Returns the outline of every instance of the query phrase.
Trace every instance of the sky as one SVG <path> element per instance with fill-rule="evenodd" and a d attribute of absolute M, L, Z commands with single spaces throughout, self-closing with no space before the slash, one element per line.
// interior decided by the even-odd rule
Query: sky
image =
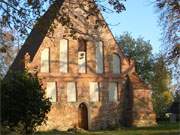
<path fill-rule="evenodd" d="M 161 29 L 159 25 L 158 24 L 158 14 L 155 9 L 154 5 L 150 2 L 152 2 L 152 0 L 127 0 L 125 4 L 126 9 L 127 10 L 119 14 L 103 14 L 108 24 L 114 35 L 118 37 L 121 34 L 126 31 L 131 33 L 132 37 L 136 38 L 141 37 L 143 37 L 145 41 L 150 40 L 150 42 L 153 47 L 153 53 L 155 54 L 159 52 L 161 43 L 160 38 L 161 40 Z"/>

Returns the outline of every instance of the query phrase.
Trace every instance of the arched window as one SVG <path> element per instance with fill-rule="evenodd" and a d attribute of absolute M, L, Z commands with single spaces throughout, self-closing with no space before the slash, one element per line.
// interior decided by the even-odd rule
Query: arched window
<path fill-rule="evenodd" d="M 79 73 L 86 73 L 86 40 L 84 40 L 84 39 L 80 37 L 78 40 L 78 61 L 79 69 Z"/>
<path fill-rule="evenodd" d="M 41 70 L 39 71 L 46 73 L 50 72 L 49 71 L 49 48 L 46 48 L 42 50 L 41 55 Z"/>
<path fill-rule="evenodd" d="M 60 48 L 59 55 L 60 59 L 59 57 L 60 68 L 60 72 L 65 73 L 69 72 L 68 71 L 68 40 L 65 39 L 61 39 L 60 42 Z"/>
<path fill-rule="evenodd" d="M 113 54 L 112 57 L 112 63 L 111 68 L 112 66 L 112 72 L 115 74 L 120 74 L 120 56 L 117 54 Z"/>

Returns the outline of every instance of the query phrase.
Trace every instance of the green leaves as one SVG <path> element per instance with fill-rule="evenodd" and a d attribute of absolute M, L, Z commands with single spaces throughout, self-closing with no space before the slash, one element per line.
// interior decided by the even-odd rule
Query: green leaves
<path fill-rule="evenodd" d="M 108 3 L 113 6 L 114 10 L 118 13 L 119 13 L 125 10 L 125 7 L 123 3 L 119 1 L 127 1 L 125 0 L 108 0 Z"/>
<path fill-rule="evenodd" d="M 172 102 L 173 96 L 172 98 L 172 94 L 169 90 L 169 87 L 171 79 L 171 73 L 168 68 L 166 64 L 165 59 L 163 55 L 159 55 L 156 57 L 153 56 L 152 51 L 152 47 L 149 41 L 144 41 L 143 38 L 134 39 L 129 33 L 126 33 L 122 35 L 118 39 L 119 46 L 121 47 L 124 52 L 125 55 L 130 58 L 135 60 L 136 64 L 135 62 L 136 71 L 142 80 L 148 84 L 149 85 L 151 85 L 152 90 L 152 94 L 154 109 L 156 113 L 158 118 L 164 118 L 167 110 L 169 106 Z"/>
<path fill-rule="evenodd" d="M 50 110 L 51 103 L 50 102 L 48 98 L 45 98 L 45 93 L 43 89 L 42 89 L 38 79 L 29 75 L 25 72 L 23 73 L 18 72 L 16 73 L 9 73 L 7 77 L 2 82 L 0 88 L 1 86 L 1 92 L 2 98 L 1 96 L 2 104 L 2 122 L 12 126 L 13 127 L 19 126 L 18 125 L 18 123 L 22 123 L 25 132 L 33 132 L 36 128 L 37 126 L 42 124 L 46 120 L 47 116 L 46 115 Z"/>
<path fill-rule="evenodd" d="M 42 17 L 44 13 L 49 9 L 47 8 L 53 8 L 55 7 L 60 9 L 61 5 L 64 0 L 8 0 L 1 0 L 0 3 L 0 25 L 3 25 L 5 28 L 13 30 L 15 29 L 17 32 L 21 33 L 21 37 L 23 38 L 27 36 L 32 29 L 35 23 L 36 24 L 38 20 L 38 19 Z M 79 4 L 78 6 L 83 10 L 90 15 L 96 16 L 100 9 L 104 12 L 105 12 L 109 9 L 107 7 L 104 3 L 103 5 L 101 0 L 95 0 L 95 1 L 97 5 L 94 5 L 94 1 L 92 2 L 91 0 L 81 1 L 77 0 L 77 2 L 68 1 L 70 2 L 63 5 L 72 5 L 77 6 L 77 4 Z M 105 0 L 113 7 L 113 11 L 119 13 L 125 10 L 125 8 L 124 4 L 125 0 Z M 64 25 L 71 26 L 68 24 L 72 24 L 71 20 L 69 20 L 71 12 L 66 12 L 59 14 L 61 19 L 58 20 Z M 66 11 L 70 9 L 72 7 L 65 6 Z M 87 11 L 87 6 L 91 10 Z M 56 4 L 53 7 L 52 5 Z M 65 18 L 66 20 L 62 19 Z"/>
<path fill-rule="evenodd" d="M 158 118 L 164 119 L 165 118 L 165 114 L 168 108 L 172 102 L 173 99 L 172 94 L 169 89 L 171 80 L 171 72 L 169 71 L 165 62 L 165 58 L 161 55 L 159 55 L 156 59 L 154 66 L 153 65 L 154 76 L 151 82 L 152 88 L 153 88 L 153 92 L 152 94 L 153 98 L 154 108 Z"/>
<path fill-rule="evenodd" d="M 44 9 L 48 10 L 47 9 L 48 5 L 47 0 L 9 0 L 11 1 L 5 0 L 1 0 L 0 3 L 0 24 L 6 28 L 6 29 L 10 29 L 12 30 L 16 29 L 17 32 L 22 33 L 24 34 L 22 35 L 27 35 L 29 31 L 32 27 L 36 21 L 35 20 L 44 14 Z M 52 1 L 54 0 L 50 0 Z M 51 3 L 50 1 L 49 3 Z"/>
<path fill-rule="evenodd" d="M 136 63 L 135 68 L 136 66 L 136 71 L 139 75 L 141 79 L 145 82 L 149 84 L 153 76 L 152 72 L 153 62 L 152 47 L 149 41 L 144 41 L 143 38 L 134 39 L 129 33 L 125 33 L 119 37 L 118 40 L 119 45 L 122 49 L 125 55 L 126 56 L 134 60 L 135 60 Z"/>

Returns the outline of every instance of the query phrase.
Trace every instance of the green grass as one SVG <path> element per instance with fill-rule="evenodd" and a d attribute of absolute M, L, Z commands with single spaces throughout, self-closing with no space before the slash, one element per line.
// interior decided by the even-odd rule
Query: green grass
<path fill-rule="evenodd" d="M 114 130 L 110 130 L 94 131 L 85 131 L 77 133 L 63 132 L 56 130 L 44 132 L 40 132 L 35 134 L 36 135 L 180 135 L 180 123 L 168 123 L 162 122 L 164 123 L 157 124 L 159 125 L 155 127 L 143 128 L 123 128 Z"/>

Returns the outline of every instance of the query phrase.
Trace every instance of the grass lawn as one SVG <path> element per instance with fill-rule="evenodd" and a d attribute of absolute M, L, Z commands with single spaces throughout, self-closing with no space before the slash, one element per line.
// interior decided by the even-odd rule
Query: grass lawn
<path fill-rule="evenodd" d="M 180 122 L 178 123 L 172 123 L 164 122 L 159 124 L 155 127 L 143 128 L 123 128 L 114 130 L 110 130 L 94 131 L 85 131 L 77 133 L 63 132 L 55 130 L 46 132 L 41 132 L 34 134 L 37 135 L 180 135 Z"/>

